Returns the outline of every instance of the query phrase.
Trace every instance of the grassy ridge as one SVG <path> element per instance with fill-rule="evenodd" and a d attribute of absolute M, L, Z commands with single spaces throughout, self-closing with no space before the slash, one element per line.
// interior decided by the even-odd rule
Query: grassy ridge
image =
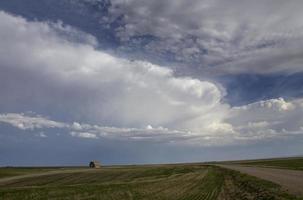
<path fill-rule="evenodd" d="M 89 199 L 134 200 L 138 199 L 151 200 L 176 200 L 180 199 L 185 200 L 236 200 L 251 199 L 272 200 L 276 199 L 283 200 L 298 200 L 299 198 L 284 193 L 278 185 L 236 172 L 218 167 L 195 164 L 189 165 L 183 165 L 144 166 L 111 168 L 107 168 L 78 171 L 65 171 L 62 173 L 31 177 L 13 180 L 9 182 L 0 183 L 0 199 L 9 200 L 22 199 L 26 200 L 45 199 Z"/>
<path fill-rule="evenodd" d="M 239 164 L 249 165 L 260 166 L 272 167 L 289 169 L 298 170 L 303 170 L 303 157 L 299 157 L 295 158 L 286 158 L 276 159 L 260 160 L 242 161 L 236 162 Z"/>

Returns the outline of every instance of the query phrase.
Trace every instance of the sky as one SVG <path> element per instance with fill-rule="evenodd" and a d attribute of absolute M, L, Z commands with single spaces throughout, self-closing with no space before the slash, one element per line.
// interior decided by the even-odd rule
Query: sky
<path fill-rule="evenodd" d="M 218 160 L 232 160 L 303 155 L 303 14 L 301 10 L 303 2 L 299 0 L 271 0 L 256 2 L 245 0 L 153 0 L 27 0 L 1 0 L 0 8 L 0 166 L 85 165 L 91 160 L 97 160 L 105 164 L 132 164 L 155 163 L 194 162 Z"/>

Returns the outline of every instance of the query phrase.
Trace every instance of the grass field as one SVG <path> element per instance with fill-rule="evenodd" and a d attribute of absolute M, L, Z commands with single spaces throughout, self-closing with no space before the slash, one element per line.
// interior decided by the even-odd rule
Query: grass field
<path fill-rule="evenodd" d="M 295 157 L 293 158 L 284 158 L 272 159 L 256 160 L 238 161 L 233 163 L 246 165 L 261 166 L 279 168 L 291 169 L 296 170 L 303 170 L 303 157 Z"/>
<path fill-rule="evenodd" d="M 111 199 L 115 200 L 134 199 L 160 199 L 209 200 L 231 200 L 254 199 L 282 199 L 300 199 L 284 193 L 278 185 L 229 170 L 213 166 L 199 165 L 200 164 L 184 165 L 171 165 L 108 167 L 100 169 L 93 169 L 71 170 L 23 178 L 15 178 L 9 181 L 2 182 L 0 178 L 0 199 L 8 200 L 13 199 L 100 199 L 104 200 Z M 17 169 L 4 168 L 0 170 L 5 174 L 5 170 L 11 173 Z M 32 174 L 37 173 L 37 169 L 33 169 Z M 29 170 L 25 172 L 29 175 Z"/>

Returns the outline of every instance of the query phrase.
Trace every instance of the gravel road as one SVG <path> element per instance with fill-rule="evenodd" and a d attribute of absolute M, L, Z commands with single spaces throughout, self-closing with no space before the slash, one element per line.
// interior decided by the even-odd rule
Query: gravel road
<path fill-rule="evenodd" d="M 246 174 L 250 175 L 276 183 L 280 185 L 286 190 L 291 193 L 297 195 L 303 195 L 303 171 L 292 170 L 282 169 L 266 168 L 249 166 L 229 165 L 219 165 L 219 166 L 230 169 L 239 171 Z"/>

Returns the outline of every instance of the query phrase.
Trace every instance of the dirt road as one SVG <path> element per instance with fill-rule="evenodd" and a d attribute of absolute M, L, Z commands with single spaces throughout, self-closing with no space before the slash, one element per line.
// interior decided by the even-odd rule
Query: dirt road
<path fill-rule="evenodd" d="M 291 193 L 297 195 L 303 195 L 303 171 L 292 170 L 280 169 L 267 168 L 257 167 L 248 166 L 230 165 L 219 165 L 219 166 L 239 171 L 246 174 L 250 175 L 276 183 L 280 185 L 285 189 Z"/>

